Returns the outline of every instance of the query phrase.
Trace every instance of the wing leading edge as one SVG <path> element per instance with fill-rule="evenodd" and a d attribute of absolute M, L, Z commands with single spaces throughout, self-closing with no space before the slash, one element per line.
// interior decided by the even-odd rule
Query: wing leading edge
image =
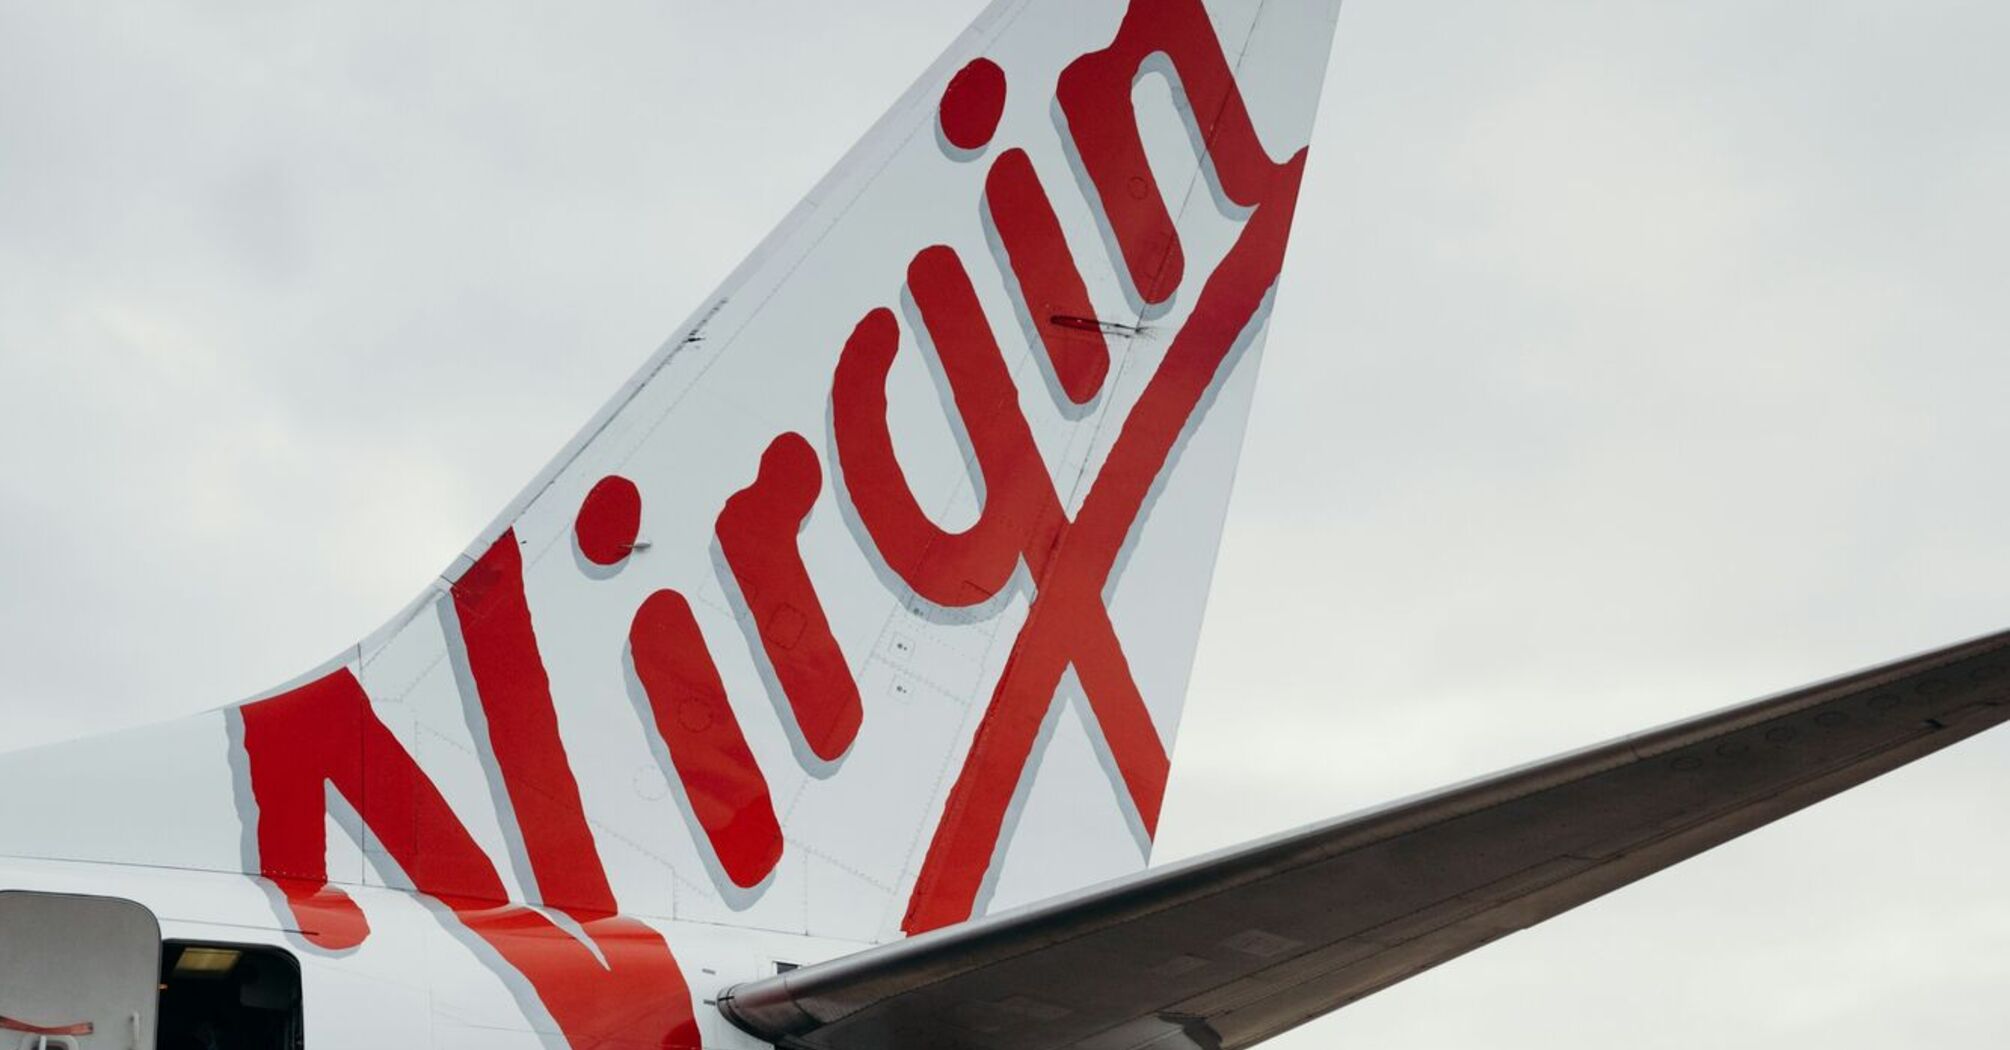
<path fill-rule="evenodd" d="M 912 1050 L 965 1047 L 986 1050 L 1231 1050 L 1261 1041 L 1525 927 L 1530 926 L 2010 719 L 2010 632 L 2004 632 L 1625 738 L 1421 797 L 1147 873 L 1143 876 L 727 989 L 718 1005 L 737 1025 L 778 1045 L 809 1050 Z"/>

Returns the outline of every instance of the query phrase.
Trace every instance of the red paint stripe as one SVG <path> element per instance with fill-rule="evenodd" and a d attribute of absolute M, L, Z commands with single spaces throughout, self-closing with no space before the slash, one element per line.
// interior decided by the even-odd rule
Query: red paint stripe
<path fill-rule="evenodd" d="M 486 720 L 490 747 L 503 776 L 542 902 L 580 919 L 611 914 L 616 910 L 565 750 L 524 587 L 521 555 L 514 531 L 506 531 L 453 586 L 452 595 L 470 670 Z"/>
<path fill-rule="evenodd" d="M 1094 589 L 1051 583 L 1037 596 L 976 732 L 927 853 L 902 925 L 912 935 L 968 919 L 997 851 L 1009 806 L 1026 772 L 1039 731 L 1053 704 L 1064 672 L 1074 666 L 1095 719 L 1146 834 L 1154 835 L 1170 769 L 1169 759 Z"/>
<path fill-rule="evenodd" d="M 695 815 L 728 877 L 741 888 L 755 886 L 773 870 L 782 855 L 783 841 L 766 782 L 745 739 L 722 682 L 686 600 L 678 592 L 666 589 L 652 593 L 635 615 L 628 637 L 634 669 L 648 700 L 656 726 Z"/>
<path fill-rule="evenodd" d="M 1067 397 L 1078 405 L 1088 403 L 1100 390 L 1110 367 L 1110 353 L 1102 331 L 1089 320 L 1097 314 L 1055 211 L 1024 149 L 1012 149 L 1000 155 L 987 176 L 986 201 L 1009 263 L 1055 375 Z"/>
<path fill-rule="evenodd" d="M 790 432 L 775 439 L 763 455 L 755 482 L 728 499 L 716 522 L 717 538 L 756 628 L 762 649 L 785 695 L 801 735 L 814 754 L 826 762 L 837 760 L 853 744 L 862 723 L 863 710 L 858 689 L 803 561 L 796 539 L 821 490 L 821 470 L 815 452 L 802 436 Z"/>
<path fill-rule="evenodd" d="M 1066 633 L 1072 640 L 1069 658 L 1146 836 L 1154 839 L 1170 771 L 1170 758 L 1098 594 L 1083 595 L 1080 601 L 1065 601 L 1065 594 L 1049 592 L 1050 605 L 1065 609 Z"/>

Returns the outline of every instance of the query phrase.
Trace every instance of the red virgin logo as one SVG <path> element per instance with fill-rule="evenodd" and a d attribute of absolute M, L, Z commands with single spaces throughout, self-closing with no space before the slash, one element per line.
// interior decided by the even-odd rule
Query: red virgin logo
<path fill-rule="evenodd" d="M 1167 755 L 1104 603 L 1121 554 L 1182 441 L 1257 320 L 1281 267 L 1305 153 L 1275 163 L 1262 148 L 1221 45 L 1199 0 L 1139 0 L 1107 48 L 1079 57 L 1062 72 L 1055 96 L 1136 300 L 1149 311 L 1185 288 L 1193 303 L 1071 516 L 1041 457 L 1010 373 L 959 253 L 941 244 L 919 250 L 908 266 L 905 284 L 940 365 L 984 485 L 983 509 L 974 525 L 950 533 L 922 510 L 893 452 L 885 378 L 901 348 L 900 325 L 889 308 L 870 309 L 842 345 L 830 388 L 836 472 L 873 556 L 919 599 L 950 610 L 983 606 L 1026 570 L 1031 602 L 934 830 L 902 926 L 913 934 L 970 917 L 1011 803 L 1062 677 L 1073 669 L 1117 767 L 1126 800 L 1148 834 L 1154 832 L 1168 773 Z M 378 719 L 349 669 L 239 710 L 260 870 L 280 891 L 308 941 L 333 950 L 354 947 L 369 934 L 361 909 L 326 878 L 325 785 L 342 794 L 419 891 L 435 898 L 522 975 L 575 1046 L 617 1031 L 662 1032 L 664 1046 L 697 1046 L 688 997 L 660 935 L 620 915 L 580 800 L 526 598 L 519 541 L 507 530 L 452 587 L 451 618 L 539 901 L 576 922 L 592 949 L 538 910 L 510 902 L 498 871 L 424 772 Z M 793 431 L 771 441 L 751 482 L 720 508 L 713 531 L 806 756 L 832 763 L 872 728 L 796 537 L 826 479 L 814 446 Z M 653 725 L 721 872 L 739 888 L 761 886 L 787 849 L 768 788 L 685 596 L 666 587 L 633 612 L 626 655 Z M 1061 397 L 1079 407 L 1102 394 L 1111 364 L 1110 339 L 1136 332 L 1138 317 L 1099 318 L 1039 173 L 1025 150 L 1007 147 L 990 159 L 982 200 Z M 1210 274 L 1190 278 L 1169 200 L 1147 161 L 1130 98 L 1137 76 L 1153 56 L 1169 64 L 1198 126 L 1215 190 L 1249 214 L 1234 244 Z M 981 58 L 953 78 L 938 109 L 942 145 L 961 162 L 980 161 L 991 148 L 1010 89 L 1005 70 Z M 618 571 L 636 545 L 644 492 L 632 479 L 606 477 L 587 495 L 574 524 L 579 554 L 593 566 Z"/>

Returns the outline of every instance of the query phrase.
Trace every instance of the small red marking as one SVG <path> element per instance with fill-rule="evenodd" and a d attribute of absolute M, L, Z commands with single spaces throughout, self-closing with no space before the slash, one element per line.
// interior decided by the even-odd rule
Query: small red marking
<path fill-rule="evenodd" d="M 524 590 L 522 558 L 514 531 L 509 530 L 451 587 L 468 665 L 485 717 L 489 745 L 502 772 L 542 902 L 580 919 L 611 914 L 617 910 L 611 888 L 598 865 L 581 865 L 578 858 L 594 854 L 595 845 L 560 733 L 549 683 Z"/>
<path fill-rule="evenodd" d="M 1030 312 L 1055 375 L 1067 397 L 1076 404 L 1087 404 L 1101 389 L 1110 365 L 1109 350 L 1100 328 L 1091 320 L 1096 312 L 1054 209 L 1025 150 L 1011 149 L 1000 155 L 987 176 L 986 201 L 1020 290 L 1021 300 Z"/>
<path fill-rule="evenodd" d="M 353 807 L 377 842 L 422 893 L 437 900 L 524 978 L 572 1047 L 644 1045 L 665 1050 L 698 1050 L 701 1044 L 687 984 L 658 932 L 620 915 L 591 918 L 578 923 L 592 948 L 536 910 L 510 902 L 494 865 L 397 738 L 378 720 L 360 684 L 346 667 L 294 690 L 238 709 L 252 795 L 257 807 L 256 836 L 261 874 L 280 887 L 307 941 L 330 951 L 355 947 L 368 935 L 368 923 L 354 900 L 327 880 L 325 791 L 330 786 Z M 600 873 L 599 854 L 590 848 L 572 861 Z"/>
<path fill-rule="evenodd" d="M 782 855 L 783 841 L 767 785 L 746 740 L 686 598 L 667 588 L 653 593 L 636 613 L 628 635 L 634 669 L 651 707 L 656 725 L 695 815 L 728 877 L 739 887 L 754 887 L 772 871 Z"/>
<path fill-rule="evenodd" d="M 952 77 L 941 99 L 938 114 L 943 135 L 953 146 L 966 151 L 979 149 L 991 141 L 1002 116 L 1007 90 L 1006 74 L 994 61 L 979 57 L 967 64 Z"/>
<path fill-rule="evenodd" d="M 636 485 L 624 476 L 610 475 L 600 480 L 589 492 L 582 504 L 575 521 L 574 532 L 580 551 L 589 561 L 602 566 L 613 566 L 628 557 L 639 534 L 641 509 L 641 497 Z"/>
<path fill-rule="evenodd" d="M 86 1022 L 56 1026 L 42 1026 L 0 1015 L 0 1028 L 41 1036 L 88 1036 L 94 1033 L 94 1023 Z"/>
<path fill-rule="evenodd" d="M 821 490 L 821 471 L 815 451 L 801 435 L 791 432 L 776 438 L 763 455 L 755 481 L 727 501 L 715 524 L 720 546 L 759 633 L 763 650 L 787 699 L 803 740 L 817 757 L 829 763 L 842 756 L 855 740 L 864 717 L 859 692 L 803 561 L 796 538 Z"/>

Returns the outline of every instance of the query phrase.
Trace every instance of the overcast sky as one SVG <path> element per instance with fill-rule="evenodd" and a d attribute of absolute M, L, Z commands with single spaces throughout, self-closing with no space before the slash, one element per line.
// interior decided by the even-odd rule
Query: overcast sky
<path fill-rule="evenodd" d="M 1348 0 L 1162 823 L 1160 858 L 1210 849 L 2010 624 L 2010 112 L 2010 7 L 1993 1 Z M 289 677 L 379 624 L 448 561 L 980 7 L 976 0 L 666 0 L 576 4 L 0 3 L 0 725 L 15 745 L 214 707 Z M 2002 1047 L 2010 1027 L 2010 734 L 1977 740 L 1318 1022 L 1276 1047 Z"/>

